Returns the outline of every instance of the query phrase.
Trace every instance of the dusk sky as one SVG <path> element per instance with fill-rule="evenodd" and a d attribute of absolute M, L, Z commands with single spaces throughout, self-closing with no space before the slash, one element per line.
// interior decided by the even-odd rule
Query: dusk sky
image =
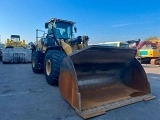
<path fill-rule="evenodd" d="M 84 35 L 88 35 L 90 39 L 89 42 L 90 44 L 94 44 L 102 42 L 113 41 L 125 41 L 135 39 L 139 39 L 143 40 L 151 36 L 155 36 L 160 37 L 160 0 L 121 0 L 117 1 L 113 0 L 0 0 L 0 28 L 1 42 L 5 43 L 5 40 L 10 37 L 11 34 L 15 34 L 20 35 L 23 40 L 24 38 L 27 42 L 34 42 L 36 39 L 36 29 L 39 29 L 47 31 L 44 27 L 45 22 L 52 18 L 59 18 L 76 22 L 77 32 L 74 36 Z"/>

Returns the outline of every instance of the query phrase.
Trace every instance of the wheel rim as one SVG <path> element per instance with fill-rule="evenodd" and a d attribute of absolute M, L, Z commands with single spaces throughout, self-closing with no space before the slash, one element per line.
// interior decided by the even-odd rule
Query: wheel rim
<path fill-rule="evenodd" d="M 32 59 L 32 66 L 34 69 L 35 65 L 35 59 Z"/>
<path fill-rule="evenodd" d="M 48 59 L 47 58 L 46 65 L 46 71 L 47 75 L 50 75 L 51 71 L 51 61 Z"/>

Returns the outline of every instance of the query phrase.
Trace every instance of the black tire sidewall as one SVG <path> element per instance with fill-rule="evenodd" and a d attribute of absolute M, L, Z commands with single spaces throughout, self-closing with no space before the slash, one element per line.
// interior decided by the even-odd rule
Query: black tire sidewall
<path fill-rule="evenodd" d="M 45 56 L 44 65 L 44 71 L 46 80 L 48 84 L 53 85 L 58 85 L 58 81 L 60 70 L 60 66 L 65 56 L 64 52 L 60 50 L 51 50 L 47 51 L 47 52 Z M 46 61 L 49 59 L 51 63 L 51 71 L 49 75 L 47 74 L 46 69 Z"/>

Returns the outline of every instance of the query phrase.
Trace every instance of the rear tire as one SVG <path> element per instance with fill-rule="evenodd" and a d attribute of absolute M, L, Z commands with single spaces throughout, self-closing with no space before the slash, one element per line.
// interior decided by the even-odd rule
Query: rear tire
<path fill-rule="evenodd" d="M 60 66 L 62 62 L 65 57 L 66 56 L 64 52 L 59 50 L 49 50 L 46 54 L 45 58 L 44 67 L 45 76 L 46 80 L 49 85 L 58 85 L 58 81 L 60 70 Z"/>
<path fill-rule="evenodd" d="M 32 62 L 31 60 L 32 66 L 32 71 L 35 73 L 43 73 L 44 71 L 45 70 L 41 68 L 37 65 L 39 65 L 38 58 L 38 52 L 34 51 L 33 50 L 32 57 Z"/>

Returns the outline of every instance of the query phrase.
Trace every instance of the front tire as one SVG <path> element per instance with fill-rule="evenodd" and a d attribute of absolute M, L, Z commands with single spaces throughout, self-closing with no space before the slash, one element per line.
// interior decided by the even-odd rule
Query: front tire
<path fill-rule="evenodd" d="M 60 70 L 60 66 L 62 62 L 65 57 L 66 56 L 64 52 L 59 50 L 49 50 L 46 54 L 45 58 L 45 62 L 43 63 L 45 63 L 44 67 L 45 77 L 48 84 L 53 85 L 58 85 L 58 81 Z"/>

